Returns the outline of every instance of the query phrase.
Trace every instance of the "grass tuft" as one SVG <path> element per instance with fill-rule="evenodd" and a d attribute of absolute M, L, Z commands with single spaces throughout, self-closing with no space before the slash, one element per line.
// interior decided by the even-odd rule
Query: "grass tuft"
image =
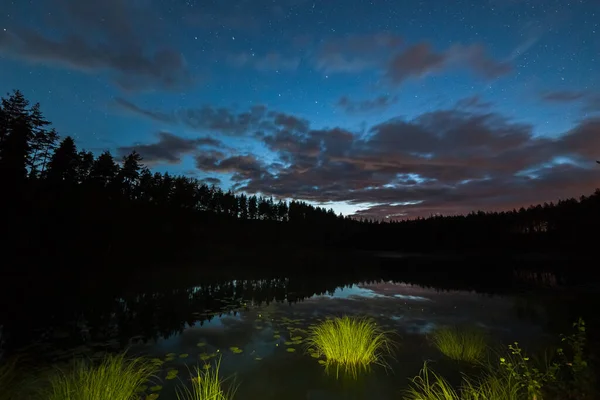
<path fill-rule="evenodd" d="M 412 384 L 406 392 L 404 396 L 404 400 L 457 400 L 461 399 L 460 394 L 441 376 L 430 370 L 425 362 L 418 376 L 412 379 Z"/>
<path fill-rule="evenodd" d="M 177 400 L 229 400 L 233 398 L 237 388 L 235 385 L 231 385 L 230 389 L 226 392 L 223 388 L 223 383 L 228 379 L 221 379 L 219 372 L 221 359 L 220 358 L 215 367 L 202 369 L 197 366 L 192 374 L 191 372 L 191 379 L 192 383 L 191 388 L 185 387 L 177 389 Z"/>
<path fill-rule="evenodd" d="M 460 361 L 464 361 L 474 363 L 478 363 L 482 362 L 486 355 L 488 347 L 485 334 L 481 330 L 475 329 L 461 329 L 454 327 L 444 327 L 433 332 L 431 339 L 433 343 L 443 354 L 452 359 Z"/>
<path fill-rule="evenodd" d="M 518 400 L 523 398 L 523 391 L 518 381 L 508 374 L 502 373 L 496 370 L 492 370 L 476 381 L 465 377 L 463 381 L 462 394 L 461 400 Z"/>
<path fill-rule="evenodd" d="M 139 398 L 139 391 L 155 372 L 156 368 L 154 364 L 141 358 L 126 359 L 124 354 L 118 355 L 107 355 L 97 366 L 82 360 L 77 361 L 72 369 L 67 372 L 58 371 L 49 377 L 50 388 L 48 393 L 43 396 L 48 400 L 130 400 Z"/>
<path fill-rule="evenodd" d="M 341 368 L 355 377 L 361 369 L 366 369 L 372 364 L 386 365 L 383 357 L 391 353 L 392 343 L 387 334 L 380 329 L 374 321 L 363 318 L 353 318 L 345 316 L 344 317 L 331 319 L 324 321 L 312 328 L 306 342 L 313 354 L 326 357 L 326 367 L 335 366 L 338 373 Z"/>
<path fill-rule="evenodd" d="M 412 379 L 412 384 L 402 397 L 406 400 L 516 400 L 523 399 L 521 387 L 518 382 L 509 375 L 496 370 L 491 370 L 482 377 L 476 380 L 463 375 L 463 383 L 458 390 L 454 389 L 443 377 L 430 370 L 425 362 L 419 375 Z"/>

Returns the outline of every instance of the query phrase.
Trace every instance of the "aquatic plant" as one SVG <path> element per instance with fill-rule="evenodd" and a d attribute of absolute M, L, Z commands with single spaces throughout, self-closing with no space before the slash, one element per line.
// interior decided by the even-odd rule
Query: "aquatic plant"
<path fill-rule="evenodd" d="M 461 399 L 460 394 L 443 377 L 430 370 L 425 362 L 418 376 L 414 377 L 412 380 L 411 385 L 404 395 L 404 400 L 457 400 Z"/>
<path fill-rule="evenodd" d="M 507 374 L 503 374 L 500 370 L 491 370 L 482 377 L 477 379 L 471 378 L 465 375 L 463 378 L 462 384 L 458 390 L 453 387 L 446 379 L 430 370 L 426 361 L 419 375 L 412 379 L 411 385 L 404 395 L 404 400 L 517 400 L 524 399 L 522 391 L 517 381 Z"/>
<path fill-rule="evenodd" d="M 436 347 L 445 355 L 450 358 L 455 360 L 476 363 L 481 362 L 485 356 L 488 348 L 485 334 L 481 330 L 469 328 L 445 327 L 436 330 L 432 333 L 431 340 Z"/>
<path fill-rule="evenodd" d="M 519 400 L 524 398 L 524 393 L 518 381 L 513 377 L 498 370 L 491 368 L 481 377 L 477 379 L 469 378 L 465 376 L 463 379 L 463 384 L 461 388 L 461 400 Z"/>
<path fill-rule="evenodd" d="M 584 320 L 580 317 L 577 321 L 573 323 L 574 332 L 568 335 L 561 335 L 561 341 L 565 346 L 565 348 L 559 347 L 557 350 L 558 362 L 562 369 L 560 379 L 556 383 L 556 390 L 563 394 L 566 399 L 569 396 L 578 399 L 590 399 L 595 397 L 597 376 L 596 378 L 595 368 L 589 362 L 590 355 L 587 348 L 586 326 Z"/>
<path fill-rule="evenodd" d="M 49 376 L 49 390 L 41 395 L 48 400 L 130 400 L 138 398 L 138 393 L 144 385 L 153 375 L 156 371 L 156 364 L 141 358 L 135 358 L 127 359 L 124 354 L 108 355 L 97 365 L 79 359 L 68 372 L 59 370 Z"/>
<path fill-rule="evenodd" d="M 353 318 L 346 316 L 340 318 L 328 319 L 311 328 L 306 341 L 310 354 L 326 357 L 326 366 L 335 365 L 337 372 L 340 367 L 353 375 L 357 374 L 359 369 L 366 368 L 372 364 L 386 365 L 383 357 L 391 353 L 392 343 L 388 334 L 382 331 L 373 320 L 362 318 Z"/>
<path fill-rule="evenodd" d="M 221 360 L 219 359 L 214 368 L 202 368 L 196 367 L 191 375 L 192 384 L 191 389 L 187 387 L 179 387 L 176 392 L 178 400 L 229 400 L 233 398 L 237 387 L 233 384 L 229 385 L 229 388 L 226 392 L 223 388 L 223 383 L 230 378 L 222 379 L 219 374 Z"/>
<path fill-rule="evenodd" d="M 542 397 L 543 391 L 549 383 L 556 381 L 560 366 L 556 361 L 552 363 L 542 370 L 535 365 L 527 354 L 524 353 L 517 342 L 508 346 L 510 354 L 500 358 L 500 366 L 502 371 L 512 379 L 517 382 L 517 385 L 527 393 L 527 399 L 540 400 Z"/>

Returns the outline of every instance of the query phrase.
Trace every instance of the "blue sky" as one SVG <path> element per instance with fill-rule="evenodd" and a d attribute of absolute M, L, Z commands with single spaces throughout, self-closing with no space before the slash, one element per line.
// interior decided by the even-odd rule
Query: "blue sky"
<path fill-rule="evenodd" d="M 83 2 L 77 0 L 3 1 L 0 19 L 0 92 L 21 89 L 31 101 L 38 102 L 61 135 L 75 137 L 79 146 L 97 152 L 107 149 L 118 155 L 136 148 L 153 169 L 204 178 L 212 177 L 237 190 L 334 204 L 338 211 L 388 218 L 468 212 L 473 209 L 503 209 L 589 193 L 599 185 L 593 158 L 600 157 L 598 119 L 600 108 L 600 3 L 594 1 L 514 0 L 458 1 L 394 1 L 224 0 L 216 1 L 154 0 Z M 216 139 L 210 145 L 198 138 Z"/>

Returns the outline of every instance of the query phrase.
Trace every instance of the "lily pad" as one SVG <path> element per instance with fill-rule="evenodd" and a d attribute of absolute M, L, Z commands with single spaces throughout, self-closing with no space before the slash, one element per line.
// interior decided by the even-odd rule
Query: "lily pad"
<path fill-rule="evenodd" d="M 204 342 L 199 342 L 195 345 L 197 345 L 197 347 L 202 347 L 206 346 L 206 343 Z"/>
<path fill-rule="evenodd" d="M 139 386 L 136 390 L 136 392 L 142 392 L 146 391 L 148 387 L 146 385 L 143 385 Z"/>
<path fill-rule="evenodd" d="M 264 358 L 260 357 L 255 357 L 256 362 L 257 361 L 260 361 Z"/>
<path fill-rule="evenodd" d="M 167 359 L 168 358 L 177 356 L 176 355 L 176 353 L 170 353 L 166 354 Z"/>
<path fill-rule="evenodd" d="M 296 349 L 292 347 L 290 347 L 286 349 L 286 351 L 292 353 L 296 351 Z"/>
<path fill-rule="evenodd" d="M 231 346 L 233 347 L 230 347 L 230 349 L 234 354 L 238 354 L 243 352 L 243 350 L 235 346 Z"/>
<path fill-rule="evenodd" d="M 169 380 L 175 379 L 178 373 L 178 370 L 174 369 L 170 370 L 169 370 L 167 374 L 166 379 Z"/>
<path fill-rule="evenodd" d="M 280 335 L 278 334 L 276 334 L 272 337 L 275 339 L 279 339 L 280 337 Z"/>
<path fill-rule="evenodd" d="M 150 386 L 150 391 L 152 392 L 156 392 L 161 390 L 162 388 L 162 386 L 160 385 L 156 385 L 151 387 Z"/>
<path fill-rule="evenodd" d="M 284 344 L 290 346 L 288 345 L 292 345 L 295 344 L 291 341 L 285 341 Z"/>
<path fill-rule="evenodd" d="M 182 353 L 184 354 L 180 354 L 179 357 L 180 358 L 186 358 L 190 355 L 187 353 Z"/>
<path fill-rule="evenodd" d="M 326 361 L 322 360 L 318 360 L 318 363 L 321 365 L 325 365 L 326 363 Z"/>
<path fill-rule="evenodd" d="M 317 353 L 310 353 L 310 356 L 314 358 L 318 358 L 321 356 Z"/>
<path fill-rule="evenodd" d="M 304 339 L 300 336 L 295 336 L 290 338 L 292 339 L 290 340 L 295 341 L 301 340 Z"/>
<path fill-rule="evenodd" d="M 159 394 L 157 393 L 153 393 L 149 395 L 146 398 L 146 400 L 156 400 L 159 396 Z"/>
<path fill-rule="evenodd" d="M 162 365 L 164 362 L 164 361 L 158 358 L 154 358 L 150 360 L 151 363 L 158 366 Z"/>

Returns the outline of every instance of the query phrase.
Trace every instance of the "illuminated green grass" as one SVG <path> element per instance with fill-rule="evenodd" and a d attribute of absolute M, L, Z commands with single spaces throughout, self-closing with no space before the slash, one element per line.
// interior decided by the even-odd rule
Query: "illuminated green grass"
<path fill-rule="evenodd" d="M 403 397 L 406 400 L 461 400 L 460 393 L 455 390 L 443 377 L 430 370 L 425 363 L 419 375 L 412 379 L 411 385 Z"/>
<path fill-rule="evenodd" d="M 192 384 L 190 390 L 188 387 L 178 388 L 177 395 L 177 400 L 228 400 L 232 399 L 237 388 L 233 384 L 230 389 L 225 391 L 223 385 L 226 379 L 222 379 L 219 374 L 220 364 L 220 359 L 214 367 L 210 367 L 210 363 L 205 365 L 206 368 L 200 368 L 196 367 L 191 377 Z"/>
<path fill-rule="evenodd" d="M 77 362 L 69 372 L 58 371 L 49 377 L 49 392 L 44 394 L 44 398 L 48 400 L 130 400 L 139 398 L 139 392 L 147 381 L 151 378 L 156 370 L 156 366 L 152 363 L 139 358 L 127 359 L 122 355 L 107 355 L 102 362 L 96 365 L 82 361 Z"/>
<path fill-rule="evenodd" d="M 431 339 L 434 345 L 445 355 L 451 359 L 476 363 L 483 361 L 488 348 L 485 334 L 481 331 L 476 329 L 461 329 L 453 327 L 445 327 L 437 330 L 432 333 Z"/>
<path fill-rule="evenodd" d="M 464 376 L 461 387 L 457 390 L 452 387 L 443 377 L 430 370 L 425 363 L 419 375 L 412 379 L 411 386 L 405 393 L 404 400 L 516 400 L 525 399 L 519 383 L 509 375 L 501 373 L 497 370 L 487 373 L 481 378 L 477 380 Z"/>
<path fill-rule="evenodd" d="M 326 367 L 335 366 L 337 372 L 341 367 L 353 375 L 357 374 L 360 369 L 365 369 L 372 364 L 386 365 L 383 357 L 391 352 L 391 342 L 387 334 L 378 328 L 375 322 L 362 318 L 352 318 L 346 317 L 331 319 L 324 321 L 312 328 L 306 341 L 313 354 L 326 357 Z"/>

